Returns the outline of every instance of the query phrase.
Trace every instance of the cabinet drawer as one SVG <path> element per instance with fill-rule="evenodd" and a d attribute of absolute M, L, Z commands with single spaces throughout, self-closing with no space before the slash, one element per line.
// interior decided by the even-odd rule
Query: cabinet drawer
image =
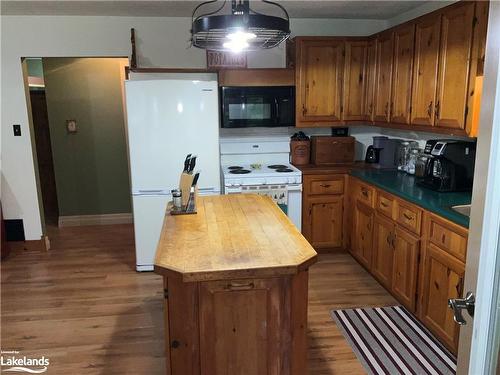
<path fill-rule="evenodd" d="M 378 212 L 392 219 L 394 215 L 395 211 L 396 203 L 394 197 L 390 195 L 380 191 L 377 191 L 375 207 Z"/>
<path fill-rule="evenodd" d="M 420 235 L 421 231 L 422 214 L 422 210 L 410 205 L 403 201 L 398 201 L 397 208 L 396 221 L 401 225 L 407 229 L 419 235 Z"/>
<path fill-rule="evenodd" d="M 358 181 L 355 186 L 355 191 L 354 193 L 355 199 L 371 207 L 372 208 L 374 207 L 375 195 L 375 189 L 369 185 L 363 183 Z"/>
<path fill-rule="evenodd" d="M 433 215 L 429 215 L 428 233 L 430 242 L 462 261 L 465 262 L 466 258 L 467 240 L 467 230 Z"/>
<path fill-rule="evenodd" d="M 326 194 L 343 194 L 344 190 L 344 177 L 334 178 L 329 177 L 321 180 L 314 180 L 310 181 L 309 190 L 309 194 L 313 195 Z"/>

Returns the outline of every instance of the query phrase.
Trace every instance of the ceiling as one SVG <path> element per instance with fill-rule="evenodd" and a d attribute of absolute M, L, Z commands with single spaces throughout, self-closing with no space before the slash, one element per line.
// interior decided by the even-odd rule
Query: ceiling
<path fill-rule="evenodd" d="M 68 0 L 47 1 L 41 0 L 32 1 L 18 0 L 3 0 L 1 4 L 1 15 L 71 15 L 104 16 L 149 16 L 172 17 L 190 17 L 194 8 L 201 1 L 169 1 L 132 0 L 124 1 L 90 1 Z M 347 0 L 337 1 L 301 1 L 287 0 L 277 2 L 285 7 L 291 18 L 333 18 L 356 19 L 374 19 L 387 20 L 422 5 L 428 1 L 351 1 Z M 251 1 L 250 5 L 255 10 L 277 15 L 276 8 L 259 1 Z M 211 10 L 218 8 L 223 3 L 219 2 L 209 5 L 204 9 Z M 231 1 L 227 1 L 225 9 L 229 10 Z"/>

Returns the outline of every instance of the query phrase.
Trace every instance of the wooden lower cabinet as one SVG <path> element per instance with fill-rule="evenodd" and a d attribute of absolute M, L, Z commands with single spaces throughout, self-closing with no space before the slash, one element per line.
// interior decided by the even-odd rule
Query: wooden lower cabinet
<path fill-rule="evenodd" d="M 394 252 L 394 234 L 393 234 L 395 226 L 393 222 L 377 214 L 374 221 L 373 248 L 373 258 L 371 271 L 373 274 L 385 287 L 390 289 L 392 284 Z"/>
<path fill-rule="evenodd" d="M 167 367 L 165 372 L 169 375 L 212 374 L 225 375 L 238 374 L 245 375 L 262 374 L 277 375 L 302 374 L 306 373 L 307 338 L 306 334 L 307 320 L 307 305 L 308 271 L 302 271 L 293 276 L 275 277 L 259 279 L 224 280 L 186 283 L 174 278 L 165 278 L 166 299 L 165 306 L 165 326 Z"/>
<path fill-rule="evenodd" d="M 306 235 L 305 236 L 314 248 L 336 248 L 342 246 L 342 240 L 343 202 L 343 196 L 333 196 L 331 197 L 321 197 L 309 198 L 306 203 L 306 208 L 309 218 L 305 221 L 303 231 Z"/>
<path fill-rule="evenodd" d="M 320 250 L 340 249 L 343 247 L 344 231 L 344 193 L 345 176 L 341 174 L 332 175 L 304 175 L 303 185 L 302 232 L 304 236 L 315 249 Z"/>
<path fill-rule="evenodd" d="M 458 346 L 459 327 L 453 318 L 453 312 L 448 306 L 448 299 L 462 297 L 468 232 L 467 229 L 427 211 L 387 192 L 365 183 L 363 186 L 368 190 L 372 189 L 375 200 L 369 199 L 359 194 L 361 183 L 358 179 L 349 177 L 346 190 L 346 213 L 344 217 L 346 226 L 344 246 L 397 300 L 420 319 L 449 350 L 456 354 Z M 365 203 L 374 201 L 374 208 Z"/>
<path fill-rule="evenodd" d="M 373 209 L 359 202 L 356 202 L 354 208 L 353 229 L 354 233 L 352 253 L 357 260 L 368 269 L 371 269 L 372 262 L 373 234 L 373 222 L 374 218 Z"/>
<path fill-rule="evenodd" d="M 459 328 L 458 324 L 453 320 L 453 312 L 448 306 L 447 299 L 461 297 L 463 290 L 463 281 L 466 265 L 444 251 L 431 244 L 426 249 L 425 254 L 423 276 L 423 286 L 421 294 L 421 307 L 420 318 L 445 344 L 451 350 L 455 352 L 458 348 Z"/>
<path fill-rule="evenodd" d="M 417 281 L 419 265 L 420 243 L 420 238 L 413 235 L 396 225 L 394 236 L 394 246 L 393 265 L 391 290 L 398 300 L 405 305 L 408 310 L 414 313 L 416 309 L 417 293 Z"/>
<path fill-rule="evenodd" d="M 371 272 L 379 281 L 383 285 L 410 311 L 415 312 L 416 301 L 417 297 L 417 289 L 418 261 L 420 249 L 420 239 L 410 234 L 405 230 L 401 228 L 392 221 L 377 214 L 374 221 L 373 252 L 373 259 Z"/>

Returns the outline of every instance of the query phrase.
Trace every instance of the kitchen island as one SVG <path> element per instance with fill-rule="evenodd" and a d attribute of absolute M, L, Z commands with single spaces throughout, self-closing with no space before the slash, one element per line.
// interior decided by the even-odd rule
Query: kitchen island
<path fill-rule="evenodd" d="M 306 374 L 307 339 L 307 309 L 308 267 L 316 261 L 317 254 L 288 218 L 269 198 L 250 194 L 199 197 L 197 200 L 197 215 L 172 216 L 167 212 L 157 250 L 154 271 L 164 277 L 165 311 L 166 373 L 175 375 L 208 374 Z"/>

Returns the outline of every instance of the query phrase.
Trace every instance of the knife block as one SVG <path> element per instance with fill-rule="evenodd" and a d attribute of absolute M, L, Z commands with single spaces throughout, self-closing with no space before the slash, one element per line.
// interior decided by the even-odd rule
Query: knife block
<path fill-rule="evenodd" d="M 194 177 L 194 175 L 183 172 L 180 177 L 179 188 L 181 190 L 182 194 L 182 202 L 183 208 L 187 204 L 189 197 L 191 187 Z M 198 188 L 196 185 L 194 194 L 195 204 L 196 206 L 196 201 L 198 194 Z"/>

